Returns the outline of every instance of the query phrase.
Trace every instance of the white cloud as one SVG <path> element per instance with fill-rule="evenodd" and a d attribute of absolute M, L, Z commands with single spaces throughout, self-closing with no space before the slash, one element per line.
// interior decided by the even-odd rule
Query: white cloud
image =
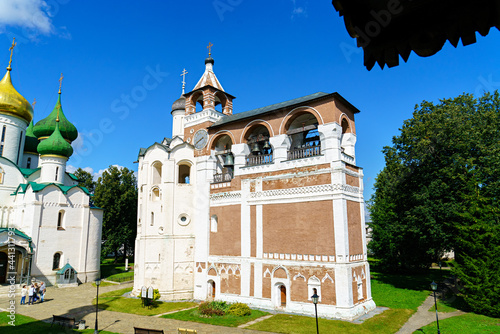
<path fill-rule="evenodd" d="M 51 34 L 54 30 L 51 19 L 50 20 L 49 6 L 45 1 L 41 0 L 1 0 L 0 5 L 0 27 L 5 26 L 16 26 L 33 30 L 46 35 Z"/>
<path fill-rule="evenodd" d="M 294 19 L 295 17 L 302 16 L 307 17 L 307 13 L 306 8 L 305 6 L 298 6 L 297 4 L 297 0 L 291 0 L 293 4 L 293 8 L 291 18 Z M 307 5 L 307 3 L 304 4 Z"/>

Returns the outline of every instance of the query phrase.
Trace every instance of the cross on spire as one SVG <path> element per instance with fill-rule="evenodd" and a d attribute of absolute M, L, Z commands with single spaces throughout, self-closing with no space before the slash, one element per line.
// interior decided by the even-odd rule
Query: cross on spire
<path fill-rule="evenodd" d="M 34 100 L 32 104 L 32 109 L 34 109 L 36 104 L 37 104 L 36 98 L 34 98 Z"/>
<path fill-rule="evenodd" d="M 7 68 L 7 70 L 11 71 L 11 66 L 13 54 L 14 47 L 18 44 L 15 41 L 15 36 L 13 39 L 12 45 L 9 49 L 11 52 L 10 57 L 9 64 Z"/>
<path fill-rule="evenodd" d="M 64 78 L 63 73 L 61 73 L 61 76 L 59 80 L 59 92 L 57 93 L 61 94 L 61 90 L 63 78 Z"/>
<path fill-rule="evenodd" d="M 182 88 L 182 95 L 186 94 L 185 93 L 185 83 L 186 85 L 185 78 L 186 74 L 188 74 L 188 73 L 185 68 L 184 68 L 181 74 L 181 75 L 183 78 L 182 85 L 183 83 Z"/>
<path fill-rule="evenodd" d="M 209 44 L 207 47 L 209 51 L 209 58 L 211 55 L 211 49 L 213 46 L 213 45 L 210 41 Z"/>

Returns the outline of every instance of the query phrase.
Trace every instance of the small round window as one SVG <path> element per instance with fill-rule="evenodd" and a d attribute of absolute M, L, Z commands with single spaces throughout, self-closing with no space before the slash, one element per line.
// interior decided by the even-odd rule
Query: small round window
<path fill-rule="evenodd" d="M 188 225 L 190 222 L 190 217 L 186 214 L 180 214 L 178 218 L 178 223 L 179 225 L 184 226 Z"/>

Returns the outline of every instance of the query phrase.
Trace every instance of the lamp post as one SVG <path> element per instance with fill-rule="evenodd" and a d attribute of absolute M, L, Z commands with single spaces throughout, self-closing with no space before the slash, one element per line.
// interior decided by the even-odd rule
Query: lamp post
<path fill-rule="evenodd" d="M 97 289 L 96 307 L 96 312 L 95 329 L 94 334 L 98 334 L 98 292 L 99 286 L 101 282 L 101 279 L 99 278 L 95 280 L 95 282 Z"/>
<path fill-rule="evenodd" d="M 319 298 L 316 291 L 318 291 L 315 288 L 313 289 L 314 293 L 311 297 L 312 300 L 315 306 L 315 310 L 316 324 L 317 334 L 319 334 L 318 321 L 317 309 L 317 305 Z"/>
<path fill-rule="evenodd" d="M 435 306 L 436 317 L 437 325 L 437 333 L 440 334 L 439 324 L 438 315 L 437 307 L 436 296 L 436 292 L 438 285 L 438 284 L 433 281 L 431 284 L 431 288 L 433 292 L 434 296 Z"/>

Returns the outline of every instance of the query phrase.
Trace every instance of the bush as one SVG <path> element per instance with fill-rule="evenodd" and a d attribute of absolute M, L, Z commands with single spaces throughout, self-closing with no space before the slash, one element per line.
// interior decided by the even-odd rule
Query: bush
<path fill-rule="evenodd" d="M 154 289 L 153 294 L 153 299 L 154 301 L 158 300 L 161 296 L 161 294 L 160 294 L 158 289 Z"/>
<path fill-rule="evenodd" d="M 200 314 L 210 317 L 213 316 L 221 316 L 225 315 L 225 311 L 221 309 L 222 305 L 221 303 L 224 303 L 225 306 L 225 302 L 217 302 L 218 303 L 212 302 L 204 302 L 199 305 L 198 309 Z"/>
<path fill-rule="evenodd" d="M 214 301 L 210 302 L 210 308 L 212 308 L 214 310 L 218 310 L 224 312 L 222 313 L 226 313 L 228 310 L 230 306 L 224 301 Z"/>
<path fill-rule="evenodd" d="M 246 316 L 251 315 L 252 312 L 248 305 L 247 305 L 243 303 L 236 303 L 231 305 L 230 304 L 229 310 L 228 308 L 227 314 L 231 314 L 237 316 Z"/>

